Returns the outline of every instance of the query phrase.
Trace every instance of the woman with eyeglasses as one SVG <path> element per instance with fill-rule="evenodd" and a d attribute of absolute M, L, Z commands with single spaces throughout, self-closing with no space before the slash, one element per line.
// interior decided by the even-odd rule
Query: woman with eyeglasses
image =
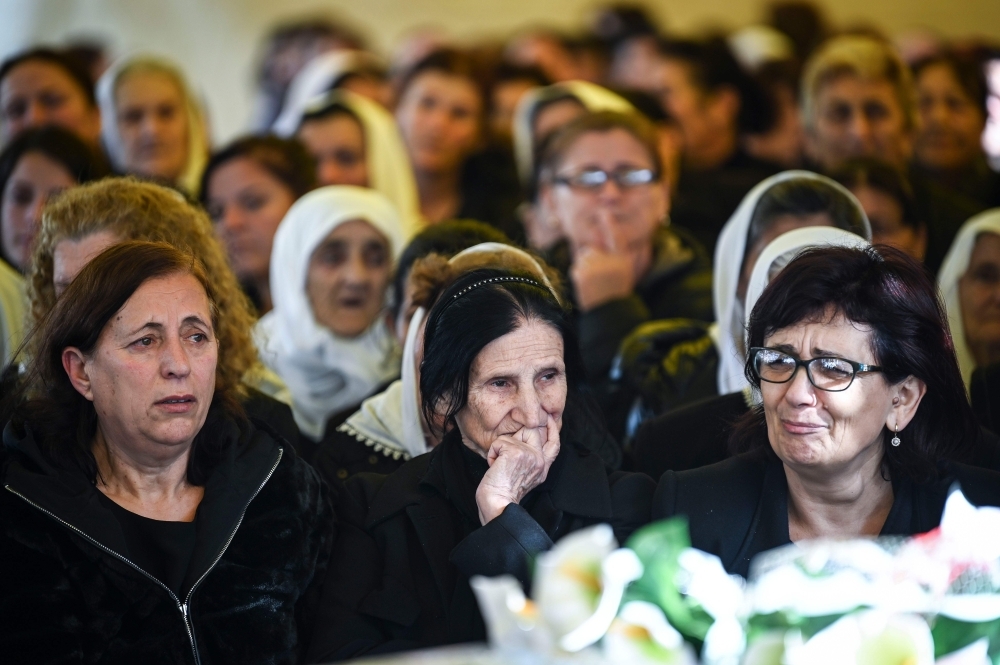
<path fill-rule="evenodd" d="M 568 275 L 577 312 L 580 342 L 588 377 L 598 382 L 607 377 L 611 362 L 622 340 L 638 325 L 650 319 L 680 317 L 706 321 L 713 319 L 710 258 L 697 242 L 668 224 L 669 188 L 664 178 L 655 128 L 640 115 L 611 112 L 598 112 L 581 116 L 551 136 L 541 148 L 538 164 L 542 211 L 556 221 L 567 241 L 570 263 Z"/>
<path fill-rule="evenodd" d="M 651 515 L 655 519 L 685 514 L 690 523 L 692 546 L 718 555 L 729 572 L 746 576 L 755 554 L 802 539 L 921 534 L 937 526 L 950 488 L 957 482 L 972 504 L 1000 505 L 1000 473 L 962 463 L 984 464 L 996 450 L 984 450 L 955 357 L 946 318 L 934 286 L 920 265 L 899 251 L 886 246 L 864 248 L 830 247 L 807 250 L 795 258 L 766 288 L 751 313 L 747 338 L 748 357 L 746 372 L 761 402 L 738 423 L 730 444 L 743 453 L 718 464 L 679 473 L 668 471 L 660 480 Z"/>

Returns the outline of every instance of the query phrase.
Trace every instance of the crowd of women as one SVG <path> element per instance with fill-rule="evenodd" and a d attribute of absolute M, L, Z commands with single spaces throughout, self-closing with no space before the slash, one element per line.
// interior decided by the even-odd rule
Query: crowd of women
<path fill-rule="evenodd" d="M 728 571 L 745 575 L 756 553 L 808 538 L 916 534 L 937 527 L 948 492 L 957 486 L 978 505 L 1000 505 L 1000 177 L 991 169 L 980 142 L 987 119 L 986 45 L 939 43 L 905 55 L 872 30 L 829 31 L 808 4 L 775 5 L 769 24 L 694 40 L 664 35 L 634 6 L 603 9 L 585 38 L 534 29 L 495 46 L 460 48 L 431 34 L 416 34 L 388 65 L 349 32 L 323 20 L 289 24 L 272 34 L 262 63 L 256 129 L 224 146 L 214 146 L 198 95 L 177 65 L 148 54 L 129 55 L 102 71 L 79 50 L 34 47 L 0 64 L 0 421 L 0 649 L 9 663 L 121 662 L 262 663 L 322 662 L 486 638 L 469 579 L 509 573 L 529 585 L 533 558 L 574 529 L 608 522 L 620 542 L 650 521 L 686 515 L 694 546 L 719 556 Z"/>

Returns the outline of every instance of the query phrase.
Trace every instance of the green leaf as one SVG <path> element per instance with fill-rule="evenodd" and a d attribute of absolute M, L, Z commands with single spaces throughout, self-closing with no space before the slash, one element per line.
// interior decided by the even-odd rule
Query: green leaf
<path fill-rule="evenodd" d="M 964 622 L 945 616 L 939 616 L 934 619 L 931 631 L 934 639 L 935 653 L 936 658 L 952 653 L 969 645 L 984 637 L 989 639 L 988 653 L 991 661 L 994 665 L 1000 665 L 1000 618 L 985 622 L 977 623 Z"/>

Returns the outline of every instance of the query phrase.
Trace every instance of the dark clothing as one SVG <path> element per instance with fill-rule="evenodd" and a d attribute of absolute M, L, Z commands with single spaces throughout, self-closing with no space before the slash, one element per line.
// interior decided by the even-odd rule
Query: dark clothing
<path fill-rule="evenodd" d="M 790 543 L 788 519 L 788 488 L 783 465 L 775 455 L 746 454 L 706 467 L 678 473 L 666 472 L 661 479 L 654 498 L 652 516 L 654 520 L 683 515 L 688 518 L 692 547 L 719 556 L 727 572 L 747 576 L 752 558 L 759 553 Z M 893 481 L 894 501 L 880 535 L 908 536 L 926 532 L 938 526 L 949 489 L 957 481 L 965 495 L 973 505 L 1000 506 L 1000 473 L 953 463 L 944 463 L 940 480 L 922 484 L 901 479 Z"/>
<path fill-rule="evenodd" d="M 122 531 L 131 561 L 163 583 L 178 597 L 186 595 L 187 589 L 183 586 L 195 547 L 197 531 L 197 521 L 187 522 L 164 521 L 147 518 L 127 510 L 99 492 L 98 497 L 106 508 L 110 509 Z"/>
<path fill-rule="evenodd" d="M 633 441 L 632 453 L 634 464 L 632 470 L 646 474 L 658 480 L 666 470 L 683 471 L 713 464 L 728 458 L 728 441 L 733 423 L 749 410 L 743 391 L 704 399 L 668 412 L 645 423 L 638 429 Z"/>
<path fill-rule="evenodd" d="M 627 454 L 631 454 L 636 430 L 647 420 L 695 401 L 717 394 L 718 351 L 709 331 L 710 323 L 686 319 L 662 319 L 639 325 L 622 343 L 611 368 L 609 390 L 606 400 L 607 416 L 612 433 L 622 442 Z"/>
<path fill-rule="evenodd" d="M 526 235 L 517 213 L 522 197 L 512 150 L 497 146 L 491 146 L 469 157 L 463 167 L 460 184 L 461 206 L 454 219 L 470 219 L 488 223 L 502 231 L 514 242 L 521 245 L 526 244 Z"/>
<path fill-rule="evenodd" d="M 481 640 L 486 638 L 484 623 L 469 583 L 470 576 L 512 574 L 527 585 L 532 557 L 550 548 L 558 538 L 591 524 L 610 523 L 620 543 L 647 521 L 654 484 L 644 475 L 608 471 L 598 456 L 565 440 L 545 482 L 485 526 L 480 524 L 475 492 L 488 468 L 487 461 L 466 447 L 455 429 L 432 451 L 408 462 L 390 476 L 362 474 L 348 481 L 347 488 L 357 506 L 368 509 L 364 525 L 366 537 L 355 530 L 351 544 L 338 545 L 337 571 L 344 579 L 331 579 L 324 594 L 323 613 L 310 659 L 321 662 L 376 651 L 386 651 Z"/>
<path fill-rule="evenodd" d="M 315 452 L 311 462 L 323 478 L 336 478 L 341 482 L 358 473 L 367 473 L 389 474 L 401 467 L 409 459 L 407 455 L 360 439 L 350 433 L 338 429 L 345 418 L 338 422 L 333 419 L 328 423 L 322 441 L 316 445 Z"/>
<path fill-rule="evenodd" d="M 973 373 L 970 384 L 970 391 L 972 407 L 981 426 L 1000 436 L 1000 363 L 995 363 L 984 367 L 977 368 Z"/>
<path fill-rule="evenodd" d="M 713 320 L 711 261 L 703 248 L 684 231 L 670 227 L 661 227 L 654 239 L 654 257 L 652 267 L 637 285 L 632 295 L 605 303 L 587 312 L 578 313 L 577 320 L 580 346 L 589 382 L 594 386 L 600 402 L 607 390 L 608 372 L 623 340 L 639 325 L 653 319 L 683 318 L 709 322 Z"/>
<path fill-rule="evenodd" d="M 689 231 L 700 244 L 714 257 L 715 245 L 721 230 L 748 192 L 761 181 L 783 170 L 780 166 L 752 157 L 739 148 L 724 164 L 716 168 L 703 171 L 693 171 L 682 168 L 671 206 L 671 217 L 673 224 Z"/>
<path fill-rule="evenodd" d="M 958 195 L 975 202 L 984 209 L 1000 206 L 1000 174 L 991 169 L 986 159 L 982 157 L 966 168 L 950 172 L 938 172 L 922 168 L 918 165 L 914 165 L 913 171 L 925 178 L 933 181 L 943 188 Z"/>
<path fill-rule="evenodd" d="M 0 650 L 6 663 L 295 663 L 308 644 L 334 538 L 334 525 L 330 496 L 314 471 L 260 423 L 239 424 L 213 410 L 197 441 L 218 444 L 219 456 L 205 483 L 195 522 L 195 544 L 180 588 L 189 590 L 182 596 L 175 595 L 170 583 L 135 563 L 146 555 L 132 550 L 130 531 L 104 503 L 95 483 L 76 463 L 54 464 L 35 441 L 29 424 L 21 428 L 12 422 L 5 430 L 0 463 L 4 491 L 0 491 L 0 579 Z"/>
<path fill-rule="evenodd" d="M 936 275 L 959 229 L 970 218 L 983 210 L 983 206 L 957 193 L 949 191 L 932 180 L 917 172 L 911 172 L 910 177 L 917 209 L 921 211 L 927 224 L 927 249 L 924 264 L 931 273 Z"/>
<path fill-rule="evenodd" d="M 246 413 L 255 419 L 265 423 L 286 442 L 295 448 L 296 453 L 303 457 L 305 452 L 304 446 L 306 442 L 300 433 L 290 406 L 254 388 L 249 387 L 247 398 L 242 401 Z"/>

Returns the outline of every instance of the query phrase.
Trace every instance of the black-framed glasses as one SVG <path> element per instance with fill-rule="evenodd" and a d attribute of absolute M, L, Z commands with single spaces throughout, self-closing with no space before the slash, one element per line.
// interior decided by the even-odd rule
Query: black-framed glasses
<path fill-rule="evenodd" d="M 553 178 L 554 183 L 568 186 L 576 189 L 597 190 L 603 187 L 609 180 L 614 181 L 617 186 L 622 189 L 629 189 L 652 183 L 656 180 L 657 174 L 650 168 L 619 168 L 612 171 L 606 171 L 598 169 L 587 169 L 574 174 L 560 175 Z"/>
<path fill-rule="evenodd" d="M 857 362 L 837 357 L 818 357 L 806 360 L 801 360 L 779 350 L 763 347 L 751 347 L 750 352 L 751 366 L 756 376 L 762 381 L 773 383 L 785 383 L 791 381 L 799 367 L 805 367 L 810 383 L 818 389 L 831 392 L 843 391 L 849 388 L 858 373 L 883 371 L 881 367 Z"/>

